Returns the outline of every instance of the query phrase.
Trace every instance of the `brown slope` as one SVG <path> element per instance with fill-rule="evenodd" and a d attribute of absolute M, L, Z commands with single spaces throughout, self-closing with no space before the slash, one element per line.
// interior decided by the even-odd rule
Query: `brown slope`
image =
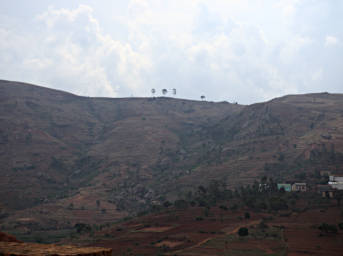
<path fill-rule="evenodd" d="M 265 103 L 250 105 L 236 115 L 226 118 L 208 130 L 209 135 L 213 140 L 213 144 L 221 146 L 212 147 L 211 151 L 217 151 L 216 161 L 205 168 L 200 168 L 194 177 L 186 177 L 200 180 L 203 176 L 215 178 L 216 175 L 223 177 L 227 176 L 227 182 L 233 185 L 240 181 L 245 184 L 259 178 L 264 174 L 277 177 L 280 181 L 289 179 L 294 181 L 294 175 L 300 172 L 306 172 L 310 175 L 316 170 L 326 170 L 334 172 L 340 172 L 343 165 L 343 111 L 343 95 L 322 93 L 316 94 L 285 96 Z M 213 170 L 209 174 L 208 170 Z"/>
<path fill-rule="evenodd" d="M 59 220 L 61 227 L 65 225 L 67 215 L 72 225 L 81 220 L 87 223 L 87 219 L 99 223 L 118 217 L 115 210 L 124 198 L 128 199 L 121 208 L 131 211 L 141 204 L 147 205 L 158 196 L 153 184 L 160 182 L 154 177 L 162 175 L 157 173 L 163 166 L 172 162 L 172 156 L 184 151 L 182 138 L 227 116 L 240 110 L 242 106 L 225 103 L 200 102 L 167 98 L 146 99 L 142 98 L 112 99 L 79 97 L 71 94 L 26 84 L 6 81 L 0 81 L 0 117 L 1 121 L 0 134 L 0 155 L 1 173 L 0 200 L 11 214 L 13 209 L 23 209 L 7 219 L 6 223 L 22 223 L 24 218 L 25 225 L 50 226 L 57 226 L 49 220 Z M 101 214 L 100 209 L 103 207 L 111 213 Z M 96 205 L 97 200 L 101 200 L 101 207 Z M 33 206 L 29 215 L 26 209 Z M 72 203 L 74 209 L 69 208 Z"/>
<path fill-rule="evenodd" d="M 176 199 L 178 195 L 212 179 L 220 179 L 233 186 L 251 183 L 262 175 L 274 176 L 280 180 L 293 179 L 295 174 L 304 171 L 309 174 L 322 169 L 337 171 L 342 166 L 342 123 L 342 95 L 320 94 L 287 96 L 264 103 L 256 104 L 245 107 L 233 104 L 204 102 L 165 98 L 127 98 L 119 99 L 79 97 L 71 94 L 26 84 L 4 81 L 0 81 L 0 113 L 1 125 L 0 130 L 1 202 L 11 215 L 0 220 L 10 228 L 18 225 L 27 228 L 69 228 L 79 221 L 96 224 L 113 221 L 128 213 L 142 210 L 159 201 Z M 13 209 L 23 209 L 14 213 Z"/>

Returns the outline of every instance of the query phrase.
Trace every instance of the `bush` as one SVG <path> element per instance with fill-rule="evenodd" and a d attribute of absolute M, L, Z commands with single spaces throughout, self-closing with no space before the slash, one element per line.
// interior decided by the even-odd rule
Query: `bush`
<path fill-rule="evenodd" d="M 263 221 L 262 221 L 258 224 L 258 228 L 263 230 L 268 228 L 268 225 Z"/>
<path fill-rule="evenodd" d="M 229 208 L 233 211 L 238 209 L 238 205 L 236 204 L 233 205 Z"/>
<path fill-rule="evenodd" d="M 326 223 L 322 223 L 318 228 L 320 230 L 325 233 L 332 233 L 336 234 L 338 231 L 336 225 L 331 225 Z"/>
<path fill-rule="evenodd" d="M 74 229 L 75 228 L 77 233 L 88 232 L 92 231 L 91 230 L 91 226 L 87 224 L 83 223 L 77 223 L 74 225 Z"/>
<path fill-rule="evenodd" d="M 244 227 L 240 228 L 238 231 L 238 235 L 241 236 L 248 236 L 249 235 L 248 228 Z"/>
<path fill-rule="evenodd" d="M 339 229 L 343 230 L 343 223 L 339 223 L 338 225 Z"/>
<path fill-rule="evenodd" d="M 245 212 L 244 216 L 246 220 L 247 219 L 250 219 L 250 213 L 249 212 Z"/>
<path fill-rule="evenodd" d="M 168 201 L 165 201 L 163 204 L 163 206 L 167 208 L 171 206 L 173 204 Z"/>
<path fill-rule="evenodd" d="M 229 209 L 224 205 L 220 205 L 220 207 L 219 208 L 226 211 Z"/>
<path fill-rule="evenodd" d="M 178 209 L 184 209 L 188 208 L 188 202 L 184 200 L 177 200 L 174 202 L 174 206 Z"/>

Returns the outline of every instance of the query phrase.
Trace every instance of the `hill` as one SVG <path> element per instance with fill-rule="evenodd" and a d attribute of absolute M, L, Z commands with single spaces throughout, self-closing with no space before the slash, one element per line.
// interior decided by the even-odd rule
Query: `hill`
<path fill-rule="evenodd" d="M 213 180 L 223 180 L 229 188 L 250 184 L 266 175 L 280 181 L 290 181 L 305 180 L 310 183 L 320 170 L 342 173 L 343 159 L 343 95 L 326 93 L 286 96 L 262 103 L 245 106 L 224 102 L 218 103 L 170 98 L 97 98 L 81 97 L 64 92 L 18 82 L 0 81 L 0 176 L 1 224 L 4 230 L 15 230 L 22 233 L 44 229 L 71 230 L 77 222 L 95 224 L 111 222 L 162 203 L 184 197 L 199 186 Z"/>

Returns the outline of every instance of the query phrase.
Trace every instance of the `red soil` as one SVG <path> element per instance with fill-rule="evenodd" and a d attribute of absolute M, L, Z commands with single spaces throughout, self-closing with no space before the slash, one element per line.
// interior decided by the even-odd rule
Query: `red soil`
<path fill-rule="evenodd" d="M 241 253 L 248 249 L 250 254 L 255 251 L 267 254 L 287 253 L 287 255 L 342 255 L 343 245 L 343 233 L 340 229 L 337 234 L 332 234 L 320 236 L 320 231 L 317 227 L 322 223 L 337 224 L 342 221 L 339 208 L 331 207 L 326 211 L 315 209 L 300 213 L 294 213 L 287 217 L 262 213 L 251 213 L 251 219 L 245 220 L 243 211 L 224 211 L 218 208 L 211 208 L 209 217 L 204 217 L 204 208 L 193 208 L 183 211 L 176 211 L 168 213 L 151 215 L 139 218 L 129 222 L 123 223 L 109 230 L 96 234 L 96 238 L 108 234 L 94 245 L 112 248 L 115 255 L 129 252 L 133 255 L 153 255 L 157 253 L 162 253 L 168 255 L 222 255 L 226 252 L 237 251 Z M 240 227 L 248 227 L 252 232 L 264 217 L 272 217 L 271 220 L 264 220 L 270 229 L 283 226 L 284 228 L 276 228 L 282 234 L 280 238 L 267 237 L 263 239 L 249 236 L 241 240 L 236 233 Z M 196 220 L 196 216 L 203 216 L 203 220 Z"/>
<path fill-rule="evenodd" d="M 3 242 L 22 242 L 18 240 L 13 236 L 2 232 L 0 232 L 0 233 L 0 241 Z"/>

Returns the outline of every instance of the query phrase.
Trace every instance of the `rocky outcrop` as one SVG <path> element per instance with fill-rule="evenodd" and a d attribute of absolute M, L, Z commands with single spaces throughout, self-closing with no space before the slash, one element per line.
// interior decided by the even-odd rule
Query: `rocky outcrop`
<path fill-rule="evenodd" d="M 6 242 L 5 242 L 0 242 L 0 256 L 22 256 L 31 255 L 44 256 L 48 255 L 53 256 L 71 256 L 75 255 L 80 256 L 108 256 L 112 255 L 112 249 L 103 248 L 99 247 L 79 247 L 68 245 L 41 244 L 31 243 Z"/>

